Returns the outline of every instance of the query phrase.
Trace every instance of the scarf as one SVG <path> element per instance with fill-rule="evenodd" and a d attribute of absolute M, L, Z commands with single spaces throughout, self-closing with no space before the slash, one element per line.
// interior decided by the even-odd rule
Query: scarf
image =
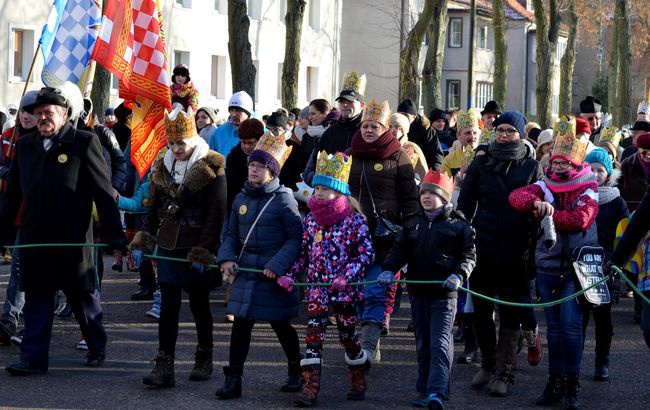
<path fill-rule="evenodd" d="M 389 128 L 385 133 L 380 136 L 377 140 L 372 143 L 368 143 L 363 140 L 360 129 L 355 133 L 352 139 L 351 148 L 353 158 L 376 160 L 380 160 L 385 159 L 394 154 L 401 148 L 401 144 L 395 137 L 391 130 Z"/>
<path fill-rule="evenodd" d="M 173 94 L 179 97 L 185 98 L 186 97 L 193 91 L 193 85 L 191 81 L 189 81 L 185 84 L 177 84 L 175 83 L 171 84 L 171 90 Z"/>
<path fill-rule="evenodd" d="M 203 158 L 208 154 L 209 148 L 208 144 L 202 138 L 197 135 L 184 141 L 188 144 L 194 145 L 194 149 L 190 157 L 187 161 L 175 161 L 171 149 L 166 152 L 163 160 L 165 167 L 173 177 L 176 184 L 182 184 L 186 174 L 187 170 L 191 168 L 195 162 Z"/>
<path fill-rule="evenodd" d="M 486 163 L 485 167 L 499 174 L 506 174 L 513 161 L 515 162 L 527 158 L 529 155 L 529 151 L 527 145 L 521 140 L 516 140 L 500 143 L 494 141 L 489 145 L 487 151 L 489 155 L 489 159 Z"/>
<path fill-rule="evenodd" d="M 620 196 L 620 192 L 617 187 L 603 186 L 598 186 L 598 206 L 604 205 L 610 202 L 616 198 Z"/>
<path fill-rule="evenodd" d="M 444 205 L 432 211 L 423 210 L 425 215 L 429 221 L 433 221 L 441 214 L 442 214 L 446 207 L 446 205 Z"/>
<path fill-rule="evenodd" d="M 352 213 L 347 196 L 343 195 L 331 200 L 318 200 L 312 195 L 308 201 L 308 206 L 310 209 L 315 221 L 320 225 L 331 226 L 336 224 Z"/>
<path fill-rule="evenodd" d="M 570 172 L 569 176 L 565 178 L 562 174 L 558 174 L 550 171 L 550 168 L 547 169 L 546 173 L 542 179 L 551 192 L 556 193 L 564 193 L 573 191 L 592 184 L 594 191 L 597 191 L 596 177 L 592 172 L 589 164 L 585 163 L 580 169 L 576 169 Z"/>

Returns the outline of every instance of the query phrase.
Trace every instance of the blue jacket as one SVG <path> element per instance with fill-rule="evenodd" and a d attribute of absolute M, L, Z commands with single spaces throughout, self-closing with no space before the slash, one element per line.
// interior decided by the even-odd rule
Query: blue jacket
<path fill-rule="evenodd" d="M 139 184 L 136 190 L 131 198 L 120 196 L 118 200 L 118 207 L 119 209 L 129 213 L 146 213 L 148 209 L 148 205 L 150 196 L 150 173 L 147 173 L 144 178 L 143 182 Z"/>
<path fill-rule="evenodd" d="M 232 122 L 228 121 L 216 129 L 208 143 L 211 150 L 216 151 L 225 157 L 227 157 L 231 150 L 239 144 L 240 140 L 237 134 L 237 127 Z"/>
<path fill-rule="evenodd" d="M 234 200 L 226 234 L 217 256 L 217 264 L 227 261 L 235 261 L 243 268 L 269 269 L 281 277 L 288 271 L 298 256 L 301 244 L 302 232 L 302 225 L 297 203 L 291 191 L 281 185 L 276 178 L 264 187 L 254 188 L 247 182 L 242 191 Z M 299 301 L 299 294 L 297 290 L 289 293 L 277 285 L 275 280 L 269 279 L 260 273 L 254 273 L 240 271 L 236 277 L 227 310 L 234 315 L 255 320 L 266 320 L 270 321 L 287 319 L 298 315 Z M 251 233 L 243 252 L 241 250 L 246 237 L 259 213 L 269 200 L 271 201 Z"/>

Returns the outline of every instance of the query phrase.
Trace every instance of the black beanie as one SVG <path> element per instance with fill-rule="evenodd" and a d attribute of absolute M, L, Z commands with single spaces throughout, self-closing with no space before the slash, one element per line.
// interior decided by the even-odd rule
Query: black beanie
<path fill-rule="evenodd" d="M 442 110 L 437 108 L 434 108 L 431 112 L 429 118 L 430 122 L 434 122 L 441 119 L 446 121 L 446 115 L 445 111 Z"/>
<path fill-rule="evenodd" d="M 418 111 L 416 106 L 412 99 L 409 98 L 404 100 L 398 105 L 397 110 L 398 113 L 405 113 L 413 115 L 418 115 Z"/>
<path fill-rule="evenodd" d="M 281 127 L 286 130 L 288 126 L 288 118 L 286 114 L 282 112 L 273 112 L 266 121 L 266 128 L 273 127 Z"/>

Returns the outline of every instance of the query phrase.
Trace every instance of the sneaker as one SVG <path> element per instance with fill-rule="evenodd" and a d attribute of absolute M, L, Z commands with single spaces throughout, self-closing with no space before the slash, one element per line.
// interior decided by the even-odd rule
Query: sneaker
<path fill-rule="evenodd" d="M 61 318 L 66 318 L 71 316 L 72 314 L 71 306 L 69 304 L 65 303 L 61 303 L 57 308 L 54 313 L 57 316 Z"/>
<path fill-rule="evenodd" d="M 146 316 L 152 318 L 159 320 L 160 318 L 160 308 L 156 306 L 153 306 L 150 310 L 146 312 Z"/>
<path fill-rule="evenodd" d="M 88 347 L 86 341 L 82 338 L 79 342 L 76 347 L 77 350 L 82 350 L 87 351 L 88 349 Z"/>
<path fill-rule="evenodd" d="M 140 290 L 132 295 L 131 295 L 130 299 L 133 301 L 149 300 L 153 300 L 154 298 L 154 291 L 150 289 L 145 288 L 141 288 Z"/>
<path fill-rule="evenodd" d="M 10 340 L 12 344 L 16 346 L 20 346 L 22 344 L 23 336 L 23 332 L 22 329 L 19 333 L 13 336 L 12 336 Z"/>
<path fill-rule="evenodd" d="M 420 393 L 416 399 L 414 399 L 410 402 L 413 407 L 420 408 L 425 408 L 428 406 L 429 398 L 428 394 L 424 393 Z"/>

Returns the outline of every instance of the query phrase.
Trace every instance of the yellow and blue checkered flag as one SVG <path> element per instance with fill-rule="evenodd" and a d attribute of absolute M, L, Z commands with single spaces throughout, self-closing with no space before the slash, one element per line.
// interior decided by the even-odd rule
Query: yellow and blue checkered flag
<path fill-rule="evenodd" d="M 102 0 L 55 0 L 41 35 L 40 42 L 44 60 L 44 65 L 42 75 L 42 81 L 49 86 L 56 86 L 66 81 L 78 84 L 82 77 L 83 73 L 89 62 L 100 27 L 102 15 Z"/>

